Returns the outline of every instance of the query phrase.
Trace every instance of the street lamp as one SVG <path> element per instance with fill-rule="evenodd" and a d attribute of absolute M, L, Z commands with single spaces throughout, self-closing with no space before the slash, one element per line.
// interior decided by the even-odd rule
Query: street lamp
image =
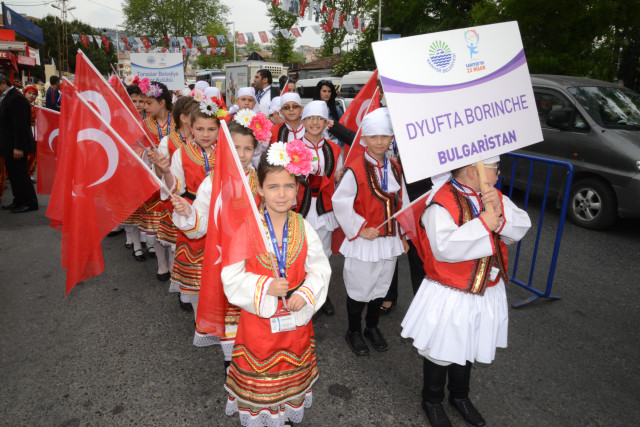
<path fill-rule="evenodd" d="M 120 67 L 119 48 L 119 40 L 120 42 L 118 26 L 117 24 L 115 25 L 116 31 L 116 51 L 117 61 L 116 63 L 117 69 L 116 69 L 118 77 L 120 77 Z"/>
<path fill-rule="evenodd" d="M 231 24 L 232 26 L 233 41 L 234 55 L 234 64 L 236 61 L 236 39 L 235 26 L 235 22 L 226 22 L 226 25 Z"/>

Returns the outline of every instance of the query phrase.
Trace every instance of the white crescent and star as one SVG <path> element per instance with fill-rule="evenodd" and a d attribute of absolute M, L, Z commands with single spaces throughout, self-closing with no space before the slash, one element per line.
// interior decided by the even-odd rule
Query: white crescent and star
<path fill-rule="evenodd" d="M 59 134 L 59 128 L 54 130 L 50 133 L 48 143 L 51 150 L 51 151 L 55 153 L 55 152 L 52 145 L 53 141 Z"/>
<path fill-rule="evenodd" d="M 98 92 L 89 90 L 79 93 L 82 97 L 86 98 L 86 100 L 94 104 L 97 109 L 99 113 L 107 123 L 111 123 L 111 114 L 110 110 L 109 105 L 103 96 Z"/>
<path fill-rule="evenodd" d="M 363 102 L 360 108 L 356 117 L 356 123 L 358 127 L 359 127 L 371 103 L 371 99 L 368 99 Z"/>

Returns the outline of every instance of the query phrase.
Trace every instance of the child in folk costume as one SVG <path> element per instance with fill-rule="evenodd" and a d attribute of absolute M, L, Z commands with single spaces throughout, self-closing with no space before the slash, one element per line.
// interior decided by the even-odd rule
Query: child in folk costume
<path fill-rule="evenodd" d="M 175 194 L 182 195 L 192 203 L 195 199 L 197 190 L 203 181 L 214 172 L 215 152 L 220 122 L 226 115 L 226 111 L 223 107 L 222 101 L 216 98 L 206 98 L 199 102 L 199 106 L 192 110 L 190 119 L 193 142 L 185 144 L 172 155 L 170 164 L 167 156 L 161 156 L 156 165 L 163 173 L 164 180 L 168 188 Z M 174 266 L 171 276 L 170 292 L 180 292 L 180 298 L 181 304 L 191 304 L 196 314 L 204 251 L 205 237 L 191 240 L 182 232 L 178 230 Z M 164 193 L 163 197 L 170 197 Z"/>
<path fill-rule="evenodd" d="M 261 199 L 258 193 L 258 183 L 257 174 L 251 162 L 252 157 L 257 144 L 256 136 L 265 138 L 254 124 L 258 122 L 267 123 L 270 121 L 261 113 L 257 113 L 249 110 L 240 110 L 233 121 L 229 125 L 229 131 L 257 207 L 260 207 Z M 212 187 L 212 179 L 205 179 L 198 189 L 195 201 L 192 206 L 183 198 L 175 195 L 172 199 L 175 209 L 173 216 L 175 224 L 190 239 L 200 239 L 207 233 Z M 225 335 L 219 338 L 209 335 L 196 325 L 193 344 L 200 347 L 216 344 L 221 344 L 224 356 L 226 373 L 231 362 L 231 356 L 239 320 L 240 308 L 230 304 L 225 315 Z M 269 134 L 268 128 L 263 131 Z"/>
<path fill-rule="evenodd" d="M 155 82 L 149 82 L 147 78 L 140 81 L 139 86 L 145 97 L 145 117 L 144 122 L 154 139 L 154 144 L 158 145 L 163 138 L 175 130 L 175 123 L 172 119 L 170 113 L 172 106 L 172 94 L 163 83 Z M 158 191 L 144 202 L 139 220 L 139 227 L 147 236 L 146 243 L 149 254 L 153 257 L 157 257 L 158 263 L 158 275 L 168 271 L 167 260 L 165 250 L 161 243 L 157 241 L 157 234 L 159 223 L 163 208 L 163 204 Z"/>
<path fill-rule="evenodd" d="M 304 186 L 299 186 L 296 211 L 302 215 L 311 225 L 321 239 L 326 257 L 330 258 L 332 254 L 331 244 L 333 231 L 339 227 L 334 213 L 331 199 L 334 193 L 336 171 L 342 169 L 343 165 L 342 151 L 339 146 L 324 137 L 324 132 L 327 125 L 329 114 L 327 104 L 323 101 L 312 101 L 304 107 L 302 115 L 302 123 L 305 129 L 305 134 L 302 140 L 307 148 L 311 149 L 314 153 L 313 168 Z M 334 308 L 328 297 L 322 311 L 330 315 L 334 314 Z"/>
<path fill-rule="evenodd" d="M 256 107 L 257 103 L 255 97 L 255 89 L 252 87 L 243 87 L 238 89 L 237 97 L 236 98 L 235 103 L 229 110 L 229 117 L 231 122 L 238 111 L 245 109 L 252 111 L 256 111 Z"/>
<path fill-rule="evenodd" d="M 449 401 L 461 414 L 467 423 L 476 426 L 485 426 L 485 421 L 469 400 L 469 387 L 472 362 L 491 363 L 497 347 L 505 348 L 507 344 L 508 310 L 505 285 L 508 281 L 506 245 L 521 240 L 531 225 L 528 215 L 493 187 L 498 180 L 498 157 L 485 160 L 487 188 L 482 193 L 478 170 L 472 165 L 433 178 L 434 186 L 421 219 L 419 231 L 423 238 L 419 239 L 425 256 L 424 263 L 425 277 L 402 323 L 402 336 L 413 338 L 413 344 L 424 358 L 424 387 L 422 393 L 422 405 L 432 426 L 451 426 L 442 404 L 445 384 L 448 376 Z M 488 205 L 493 206 L 493 213 L 483 209 Z"/>
<path fill-rule="evenodd" d="M 170 160 L 174 153 L 190 141 L 192 137 L 190 127 L 190 117 L 192 110 L 200 106 L 193 98 L 189 97 L 181 97 L 174 105 L 172 111 L 172 117 L 176 125 L 176 130 L 163 138 L 158 148 L 158 154 L 164 155 Z M 166 272 L 158 274 L 158 280 L 167 282 L 170 278 L 170 274 L 173 269 L 177 232 L 172 220 L 172 206 L 170 201 L 165 201 L 161 217 L 159 222 L 157 238 L 166 248 L 168 252 L 168 268 Z M 158 176 L 162 177 L 162 172 L 157 169 Z"/>
<path fill-rule="evenodd" d="M 261 426 L 281 426 L 288 422 L 301 422 L 306 408 L 311 406 L 312 395 L 311 388 L 318 376 L 313 329 L 310 318 L 325 301 L 331 270 L 318 236 L 309 223 L 290 209 L 296 199 L 298 183 L 302 175 L 310 172 L 312 153 L 301 144 L 279 142 L 272 145 L 261 159 L 258 169 L 259 193 L 264 199 L 263 223 L 264 231 L 272 242 L 277 255 L 265 253 L 248 260 L 223 268 L 221 277 L 228 300 L 242 309 L 229 374 L 225 385 L 228 395 L 226 412 L 229 416 L 239 411 L 242 425 Z M 286 299 L 288 311 L 283 311 L 282 299 Z M 285 323 L 292 328 L 280 328 Z M 275 314 L 285 316 L 273 318 Z"/>
<path fill-rule="evenodd" d="M 280 105 L 279 114 L 284 118 L 284 122 L 277 125 L 272 128 L 272 135 L 270 143 L 281 141 L 286 143 L 295 140 L 300 140 L 305 133 L 305 129 L 301 122 L 302 104 L 300 96 L 296 93 L 289 92 L 280 97 Z"/>
<path fill-rule="evenodd" d="M 347 306 L 349 325 L 346 340 L 353 351 L 359 355 L 369 354 L 369 349 L 363 338 L 361 320 L 362 311 L 367 306 L 365 336 L 369 339 L 375 350 L 384 351 L 389 347 L 378 327 L 380 305 L 390 286 L 398 256 L 405 252 L 407 244 L 395 219 L 389 220 L 401 207 L 403 203 L 408 203 L 406 189 L 399 164 L 385 155 L 393 138 L 393 131 L 387 108 L 380 108 L 364 117 L 361 126 L 362 139 L 368 146 L 360 158 L 350 160 L 332 198 L 335 216 L 346 236 L 340 250 L 345 257 L 343 277 L 347 291 Z"/>

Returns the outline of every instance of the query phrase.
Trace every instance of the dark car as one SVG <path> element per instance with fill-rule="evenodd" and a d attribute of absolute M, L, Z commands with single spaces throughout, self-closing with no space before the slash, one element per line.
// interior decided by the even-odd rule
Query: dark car
<path fill-rule="evenodd" d="M 543 134 L 544 141 L 521 149 L 519 153 L 570 162 L 574 167 L 574 177 L 571 187 L 568 214 L 571 221 L 586 228 L 602 229 L 611 225 L 618 218 L 640 218 L 640 95 L 619 85 L 592 79 L 554 75 L 532 75 L 531 79 Z M 564 188 L 566 177 L 561 168 L 553 168 L 551 180 L 551 194 L 559 195 Z M 528 162 L 519 161 L 516 170 L 515 187 L 520 188 L 526 183 L 528 172 Z M 535 168 L 532 183 L 532 191 L 540 193 L 545 183 L 546 168 Z M 511 161 L 507 155 L 501 167 L 507 185 L 511 174 Z"/>

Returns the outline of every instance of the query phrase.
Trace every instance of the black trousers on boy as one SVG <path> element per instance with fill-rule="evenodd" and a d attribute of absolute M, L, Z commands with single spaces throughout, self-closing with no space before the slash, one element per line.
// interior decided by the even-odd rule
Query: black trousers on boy
<path fill-rule="evenodd" d="M 361 319 L 365 306 L 367 307 L 367 312 L 365 317 L 366 327 L 369 328 L 377 328 L 380 315 L 380 311 L 379 309 L 383 299 L 379 298 L 368 302 L 362 302 L 354 300 L 347 296 L 347 308 L 349 327 L 349 332 L 362 332 L 362 324 Z"/>
<path fill-rule="evenodd" d="M 448 388 L 450 395 L 457 399 L 463 399 L 468 398 L 470 379 L 470 375 L 472 363 L 467 361 L 466 365 L 451 364 L 447 366 L 443 366 L 436 364 L 424 357 L 423 368 L 423 389 L 422 394 L 424 402 L 433 403 L 441 403 L 444 398 L 444 388 L 448 378 Z"/>

